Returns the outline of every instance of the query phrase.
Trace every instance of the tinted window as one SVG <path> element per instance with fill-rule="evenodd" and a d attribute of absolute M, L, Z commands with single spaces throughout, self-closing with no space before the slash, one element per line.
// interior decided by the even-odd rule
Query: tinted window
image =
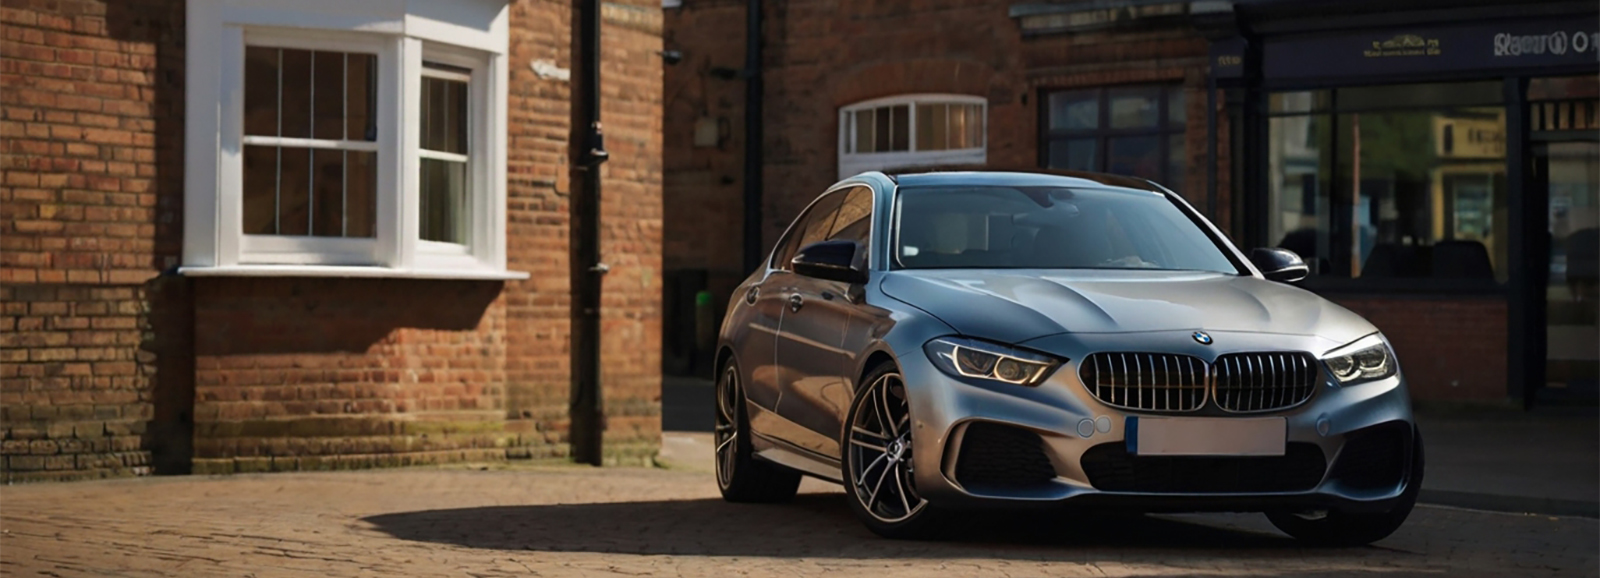
<path fill-rule="evenodd" d="M 826 238 L 837 215 L 839 206 L 845 194 L 841 191 L 826 195 L 814 203 L 807 212 L 802 215 L 790 229 L 782 247 L 775 255 L 774 268 L 790 270 L 790 262 L 799 248 Z"/>
<path fill-rule="evenodd" d="M 1225 254 L 1180 208 L 1161 194 L 1127 189 L 1071 189 L 1052 187 L 914 187 L 901 190 L 898 239 L 895 256 L 905 268 L 1057 268 L 1199 270 L 1235 274 L 1239 272 Z"/>
<path fill-rule="evenodd" d="M 827 237 L 828 240 L 853 240 L 865 247 L 870 245 L 869 240 L 873 200 L 872 190 L 867 187 L 857 187 L 852 189 L 845 195 L 830 233 Z"/>

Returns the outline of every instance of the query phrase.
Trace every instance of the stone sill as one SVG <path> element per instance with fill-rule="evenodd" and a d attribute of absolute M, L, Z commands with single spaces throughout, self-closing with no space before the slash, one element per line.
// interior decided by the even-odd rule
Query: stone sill
<path fill-rule="evenodd" d="M 464 280 L 517 280 L 528 279 L 530 275 L 526 272 L 483 269 L 418 268 L 404 269 L 370 266 L 273 265 L 233 265 L 229 266 L 199 266 L 179 267 L 178 273 L 185 276 L 198 277 L 319 277 Z"/>

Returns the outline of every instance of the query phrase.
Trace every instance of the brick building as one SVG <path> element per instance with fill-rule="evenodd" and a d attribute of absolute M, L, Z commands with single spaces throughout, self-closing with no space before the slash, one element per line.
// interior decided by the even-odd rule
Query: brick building
<path fill-rule="evenodd" d="M 1419 399 L 1511 403 L 1598 398 L 1600 333 L 1595 324 L 1595 235 L 1600 194 L 1600 147 L 1594 144 L 1596 100 L 1600 98 L 1600 19 L 1592 2 L 1477 0 L 1407 2 L 1305 0 L 976 2 L 832 1 L 762 2 L 760 70 L 745 70 L 748 1 L 685 0 L 666 10 L 665 46 L 683 53 L 683 62 L 666 70 L 666 340 L 683 344 L 694 329 L 689 303 L 696 291 L 708 291 L 716 308 L 747 272 L 740 250 L 743 143 L 744 79 L 760 75 L 761 90 L 760 229 L 765 250 L 807 201 L 844 175 L 923 165 L 1090 170 L 1149 177 L 1183 194 L 1244 247 L 1284 246 L 1298 251 L 1318 269 L 1303 285 L 1368 317 L 1392 339 Z M 670 371 L 692 369 L 693 347 L 667 350 Z"/>
<path fill-rule="evenodd" d="M 152 472 L 197 473 L 338 468 L 565 456 L 569 450 L 572 196 L 583 172 L 571 168 L 577 95 L 574 3 L 552 0 L 13 0 L 0 7 L 0 307 L 0 420 L 6 481 L 102 477 Z M 601 166 L 602 257 L 612 268 L 604 283 L 602 322 L 607 460 L 638 461 L 653 455 L 659 439 L 661 213 L 661 11 L 644 0 L 603 3 L 602 110 L 612 160 Z"/>

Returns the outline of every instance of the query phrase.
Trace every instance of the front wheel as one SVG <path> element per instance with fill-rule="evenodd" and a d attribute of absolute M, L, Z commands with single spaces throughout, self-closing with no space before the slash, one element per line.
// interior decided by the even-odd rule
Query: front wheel
<path fill-rule="evenodd" d="M 1279 511 L 1266 513 L 1270 522 L 1280 530 L 1302 542 L 1323 546 L 1356 546 L 1369 544 L 1386 538 L 1401 526 L 1413 509 L 1422 485 L 1424 463 L 1422 439 L 1419 431 L 1414 438 L 1413 461 L 1407 488 L 1389 511 L 1353 513 L 1334 510 L 1312 513 Z"/>
<path fill-rule="evenodd" d="M 940 529 L 941 513 L 917 493 L 914 483 L 912 425 L 906 388 L 902 376 L 894 365 L 886 362 L 868 373 L 857 392 L 847 415 L 841 472 L 851 509 L 872 532 L 887 538 L 910 539 L 931 537 Z"/>

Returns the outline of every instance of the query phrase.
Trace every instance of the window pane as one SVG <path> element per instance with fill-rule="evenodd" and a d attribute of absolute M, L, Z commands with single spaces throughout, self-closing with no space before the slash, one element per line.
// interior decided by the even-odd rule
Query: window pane
<path fill-rule="evenodd" d="M 243 233 L 248 234 L 268 235 L 276 234 L 276 215 L 278 148 L 261 146 L 245 146 L 243 150 L 243 176 L 242 180 L 243 206 Z"/>
<path fill-rule="evenodd" d="M 425 240 L 461 244 L 467 244 L 466 220 L 468 213 L 466 190 L 466 163 L 454 162 L 423 158 L 421 162 L 420 205 L 420 237 Z"/>
<path fill-rule="evenodd" d="M 311 148 L 280 148 L 280 178 L 278 184 L 278 199 L 277 203 L 278 231 L 279 235 L 304 236 L 309 234 L 311 177 Z"/>
<path fill-rule="evenodd" d="M 1108 139 L 1108 164 L 1107 171 L 1114 174 L 1133 176 L 1155 180 L 1162 179 L 1161 147 L 1165 145 L 1160 136 L 1144 136 L 1140 137 L 1120 137 Z"/>
<path fill-rule="evenodd" d="M 312 99 L 312 114 L 313 118 L 312 133 L 313 138 L 333 140 L 343 140 L 345 127 L 344 112 L 344 82 L 346 78 L 344 67 L 346 54 L 339 52 L 318 51 L 313 53 L 314 93 Z"/>
<path fill-rule="evenodd" d="M 1330 181 L 1331 135 L 1328 116 L 1295 116 L 1270 119 L 1269 126 L 1270 135 L 1268 144 L 1270 194 L 1268 198 L 1268 241 L 1298 254 L 1321 275 L 1330 275 L 1332 263 Z"/>
<path fill-rule="evenodd" d="M 1050 142 L 1049 168 L 1070 170 L 1093 171 L 1099 170 L 1098 166 L 1097 141 L 1093 139 L 1073 139 L 1069 140 L 1058 140 Z"/>
<path fill-rule="evenodd" d="M 467 155 L 467 83 L 424 76 L 422 80 L 422 115 L 421 146 L 425 149 Z"/>
<path fill-rule="evenodd" d="M 243 148 L 243 233 L 257 235 L 310 235 L 328 237 L 375 237 L 376 189 L 376 153 L 327 149 L 285 148 L 252 145 Z"/>
<path fill-rule="evenodd" d="M 929 151 L 944 150 L 948 148 L 948 106 L 944 104 L 924 104 L 917 106 L 917 128 L 916 149 L 920 151 Z"/>
<path fill-rule="evenodd" d="M 1098 91 L 1092 90 L 1059 92 L 1049 94 L 1049 125 L 1051 129 L 1082 130 L 1086 129 L 1090 130 L 1099 128 L 1099 108 Z"/>
<path fill-rule="evenodd" d="M 1187 162 L 1185 137 L 1183 133 L 1168 135 L 1168 162 L 1165 186 L 1180 189 L 1185 186 L 1186 177 L 1185 170 Z"/>
<path fill-rule="evenodd" d="M 846 194 L 842 192 L 836 192 L 827 195 L 818 201 L 807 214 L 805 221 L 797 229 L 797 237 L 791 254 L 809 245 L 826 239 L 832 228 L 837 216 L 839 208 Z"/>
<path fill-rule="evenodd" d="M 967 141 L 965 148 L 978 148 L 984 146 L 984 134 L 985 120 L 983 117 L 983 107 L 979 105 L 967 105 L 968 127 Z"/>
<path fill-rule="evenodd" d="M 377 171 L 377 156 L 376 152 L 348 151 L 345 154 L 345 189 L 344 210 L 346 216 L 344 224 L 346 237 L 359 238 L 375 238 Z"/>
<path fill-rule="evenodd" d="M 874 145 L 869 151 L 876 152 L 882 152 L 890 150 L 890 146 L 892 131 L 890 111 L 886 108 L 879 108 L 874 116 Z"/>
<path fill-rule="evenodd" d="M 376 107 L 376 55 L 349 52 L 345 80 L 348 91 L 346 102 L 346 139 L 353 140 L 376 141 L 377 133 L 374 114 Z"/>
<path fill-rule="evenodd" d="M 282 77 L 281 94 L 282 136 L 288 137 L 305 138 L 310 137 L 312 96 L 311 83 L 311 50 L 282 49 L 281 72 Z"/>
<path fill-rule="evenodd" d="M 250 46 L 246 48 L 245 60 L 244 123 L 244 135 L 272 136 L 278 136 L 279 58 L 280 49 Z"/>
<path fill-rule="evenodd" d="M 1269 109 L 1271 113 L 1286 113 L 1309 112 L 1325 110 L 1328 106 L 1329 91 L 1316 91 L 1286 92 L 1273 93 L 1269 97 Z"/>
<path fill-rule="evenodd" d="M 869 109 L 854 112 L 855 119 L 854 128 L 856 132 L 853 152 L 860 153 L 873 152 L 875 119 L 873 110 Z"/>
<path fill-rule="evenodd" d="M 314 149 L 312 158 L 313 178 L 312 189 L 313 193 L 312 236 L 344 236 L 345 173 L 344 160 L 345 150 Z"/>
<path fill-rule="evenodd" d="M 1108 103 L 1110 115 L 1110 127 L 1116 129 L 1157 127 L 1160 118 L 1158 94 L 1157 89 L 1139 88 L 1137 89 L 1113 89 L 1108 92 Z"/>
<path fill-rule="evenodd" d="M 1186 120 L 1186 109 L 1185 92 L 1182 86 L 1167 88 L 1167 105 L 1168 109 L 1167 120 L 1168 124 L 1179 127 L 1185 124 Z"/>
<path fill-rule="evenodd" d="M 1440 111 L 1403 111 L 1348 114 L 1339 116 L 1339 140 L 1341 181 L 1354 183 L 1352 228 L 1357 232 L 1350 241 L 1351 277 L 1439 277 L 1488 280 L 1505 279 L 1508 245 L 1506 217 L 1505 120 L 1503 107 Z"/>
<path fill-rule="evenodd" d="M 1535 100 L 1600 99 L 1600 76 L 1590 75 L 1577 76 L 1540 78 L 1534 78 L 1529 80 L 1527 92 L 1527 99 Z"/>
<path fill-rule="evenodd" d="M 868 245 L 873 200 L 871 188 L 857 187 L 849 190 L 842 203 L 827 240 L 853 240 L 864 246 Z"/>
<path fill-rule="evenodd" d="M 892 140 L 890 144 L 890 151 L 906 151 L 910 150 L 909 141 L 909 105 L 893 106 L 891 114 Z"/>

